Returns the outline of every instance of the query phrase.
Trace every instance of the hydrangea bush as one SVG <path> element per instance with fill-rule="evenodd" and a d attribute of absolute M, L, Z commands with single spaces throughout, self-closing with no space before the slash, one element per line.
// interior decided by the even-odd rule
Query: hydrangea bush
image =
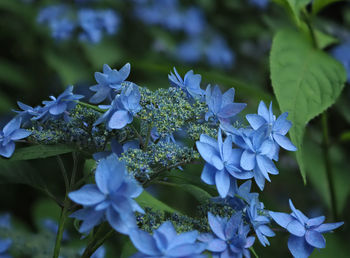
<path fill-rule="evenodd" d="M 108 238 L 116 233 L 128 236 L 138 252 L 133 257 L 238 257 L 250 257 L 252 252 L 255 256 L 254 245 L 270 245 L 268 238 L 276 236 L 276 225 L 290 235 L 288 242 L 288 248 L 294 257 L 308 257 L 314 249 L 325 248 L 325 240 L 322 234 L 332 231 L 341 226 L 344 222 L 324 223 L 325 217 L 308 218 L 289 201 L 292 213 L 273 212 L 260 201 L 259 193 L 251 192 L 251 187 L 254 182 L 261 192 L 273 176 L 279 173 L 276 166 L 281 148 L 292 152 L 298 150 L 286 135 L 293 125 L 287 120 L 288 112 L 278 116 L 274 115 L 271 103 L 267 106 L 262 100 L 259 104 L 257 114 L 248 114 L 245 122 L 240 114 L 247 104 L 235 101 L 236 91 L 232 88 L 223 93 L 218 85 L 202 88 L 200 75 L 191 70 L 182 77 L 175 68 L 169 75 L 170 87 L 153 91 L 127 80 L 131 69 L 130 63 L 118 70 L 104 64 L 103 71 L 95 74 L 96 84 L 90 88 L 94 93 L 88 104 L 82 101 L 83 95 L 75 94 L 71 85 L 60 95 L 33 108 L 19 101 L 17 115 L 0 131 L 0 155 L 6 158 L 16 158 L 15 142 L 32 146 L 20 148 L 35 155 L 35 149 L 40 145 L 47 156 L 57 156 L 66 187 L 66 195 L 64 201 L 56 200 L 62 208 L 59 224 L 46 223 L 48 228 L 56 234 L 53 256 L 60 257 L 61 241 L 65 239 L 65 224 L 69 218 L 74 219 L 82 238 L 89 238 L 88 244 L 82 252 L 82 257 L 102 257 L 104 252 L 101 246 Z M 193 185 L 186 189 L 200 201 L 196 215 L 189 216 L 172 209 L 154 198 L 146 191 L 152 184 L 175 185 L 168 181 L 168 176 L 182 173 L 186 184 L 186 172 L 179 172 L 187 165 L 203 160 L 204 164 L 201 175 L 202 185 Z M 0 233 L 0 257 L 7 257 L 7 252 L 16 241 L 7 228 Z M 74 166 L 72 173 L 68 173 L 59 155 L 73 152 Z M 84 173 L 78 169 L 78 160 L 89 161 L 91 171 Z M 0 227 L 9 227 L 5 217 L 0 222 Z M 50 149 L 54 150 L 51 155 L 45 152 Z M 217 192 L 216 196 L 210 195 L 213 191 Z"/>

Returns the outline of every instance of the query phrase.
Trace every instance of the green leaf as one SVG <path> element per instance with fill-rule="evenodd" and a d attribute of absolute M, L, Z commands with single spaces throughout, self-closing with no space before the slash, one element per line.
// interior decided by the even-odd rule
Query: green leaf
<path fill-rule="evenodd" d="M 154 209 L 156 210 L 167 211 L 172 213 L 175 212 L 179 212 L 177 211 L 160 201 L 147 192 L 145 191 L 143 191 L 141 195 L 135 199 L 141 207 L 146 208 L 144 207 L 149 207 Z"/>
<path fill-rule="evenodd" d="M 287 0 L 288 3 L 294 15 L 295 19 L 297 22 L 298 25 L 300 22 L 300 11 L 307 5 L 312 1 L 310 0 Z"/>
<path fill-rule="evenodd" d="M 312 45 L 310 41 L 301 34 L 291 30 L 284 30 L 277 33 L 273 41 L 270 59 L 271 75 L 272 85 L 280 107 L 282 112 L 289 112 L 289 119 L 293 124 L 290 133 L 291 139 L 298 149 L 296 156 L 304 182 L 306 184 L 305 169 L 303 161 L 303 149 L 302 144 L 305 127 L 308 122 L 334 104 L 343 89 L 346 78 L 346 72 L 342 65 L 330 56 L 320 50 L 315 49 Z"/>
<path fill-rule="evenodd" d="M 340 140 L 345 142 L 346 141 L 350 141 L 350 131 L 349 131 L 342 133 L 340 137 Z"/>
<path fill-rule="evenodd" d="M 329 5 L 336 2 L 345 1 L 343 0 L 314 0 L 313 2 L 312 9 L 312 13 L 315 14 L 316 14 L 324 8 Z"/>
<path fill-rule="evenodd" d="M 28 160 L 51 157 L 58 155 L 72 152 L 76 150 L 74 147 L 66 145 L 35 145 L 33 146 L 20 148 L 16 150 L 13 156 L 9 159 L 10 161 L 23 160 Z"/>
<path fill-rule="evenodd" d="M 336 38 L 330 35 L 324 33 L 318 30 L 315 30 L 315 36 L 318 43 L 319 48 L 322 49 L 323 49 L 329 46 L 334 44 L 339 43 L 339 40 Z"/>

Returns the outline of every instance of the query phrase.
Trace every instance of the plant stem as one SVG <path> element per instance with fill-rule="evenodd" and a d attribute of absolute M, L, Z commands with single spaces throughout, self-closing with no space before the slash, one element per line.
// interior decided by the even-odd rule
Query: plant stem
<path fill-rule="evenodd" d="M 151 123 L 148 128 L 146 139 L 146 141 L 144 145 L 144 149 L 146 150 L 150 139 L 152 127 L 153 127 L 153 123 Z"/>
<path fill-rule="evenodd" d="M 90 108 L 96 111 L 101 113 L 105 113 L 107 111 L 104 109 L 102 109 L 96 106 L 88 104 L 89 103 L 82 102 L 77 100 L 77 102 L 76 100 L 77 104 L 85 107 Z"/>
<path fill-rule="evenodd" d="M 67 172 L 64 165 L 63 161 L 59 155 L 57 156 L 56 157 L 56 158 L 58 162 L 61 172 L 62 175 L 64 180 L 66 192 L 66 194 L 69 190 L 69 186 L 70 186 L 68 178 Z"/>
<path fill-rule="evenodd" d="M 322 115 L 322 121 L 323 141 L 322 147 L 323 151 L 323 157 L 324 159 L 327 178 L 331 201 L 332 211 L 334 219 L 337 220 L 337 207 L 335 190 L 334 185 L 333 175 L 330 157 L 329 152 L 330 145 L 328 133 L 328 123 L 327 112 L 325 111 Z"/>
<path fill-rule="evenodd" d="M 112 229 L 106 233 L 102 238 L 98 239 L 98 237 L 94 239 L 89 243 L 82 256 L 82 258 L 86 258 L 91 257 L 91 256 L 99 247 L 103 245 L 106 240 L 111 237 L 115 234 L 115 230 L 113 229 Z M 97 237 L 99 235 L 97 231 L 96 234 Z"/>
<path fill-rule="evenodd" d="M 61 243 L 64 231 L 64 227 L 67 217 L 69 202 L 69 200 L 67 195 L 67 193 L 64 202 L 64 204 L 62 208 L 60 217 L 59 224 L 58 233 L 57 231 L 55 246 L 54 251 L 53 258 L 58 258 L 60 253 Z"/>

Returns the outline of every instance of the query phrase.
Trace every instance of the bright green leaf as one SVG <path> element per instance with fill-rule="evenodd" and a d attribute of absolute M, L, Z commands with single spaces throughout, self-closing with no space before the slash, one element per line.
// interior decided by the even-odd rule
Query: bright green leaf
<path fill-rule="evenodd" d="M 147 192 L 145 191 L 143 191 L 141 195 L 137 198 L 135 199 L 141 207 L 146 208 L 144 207 L 149 207 L 154 209 L 157 210 L 165 211 L 172 212 L 170 213 L 176 212 L 175 210 L 157 199 Z"/>
<path fill-rule="evenodd" d="M 306 182 L 305 173 L 305 167 L 303 161 L 303 151 L 302 144 L 305 127 L 308 122 L 334 104 L 343 89 L 346 78 L 346 72 L 342 65 L 330 56 L 320 50 L 315 49 L 309 40 L 297 32 L 289 30 L 283 30 L 276 35 L 273 41 L 270 59 L 271 75 L 272 85 L 280 107 L 282 112 L 289 112 L 289 119 L 293 124 L 290 133 L 291 139 L 298 149 L 296 156 L 304 182 Z"/>
<path fill-rule="evenodd" d="M 16 150 L 13 156 L 9 159 L 10 161 L 21 160 L 27 160 L 45 158 L 72 152 L 76 150 L 74 147 L 66 145 L 35 145 L 33 146 L 20 148 Z"/>
<path fill-rule="evenodd" d="M 314 0 L 313 2 L 312 9 L 312 13 L 315 14 L 316 14 L 324 8 L 329 5 L 336 2 L 345 1 L 343 0 Z"/>
<path fill-rule="evenodd" d="M 339 41 L 338 39 L 330 35 L 324 33 L 318 30 L 315 30 L 315 34 L 318 45 L 320 49 L 323 49 L 331 45 L 338 43 Z"/>
<path fill-rule="evenodd" d="M 311 2 L 311 0 L 287 0 L 288 3 L 291 9 L 298 24 L 300 23 L 300 13 L 303 8 Z"/>

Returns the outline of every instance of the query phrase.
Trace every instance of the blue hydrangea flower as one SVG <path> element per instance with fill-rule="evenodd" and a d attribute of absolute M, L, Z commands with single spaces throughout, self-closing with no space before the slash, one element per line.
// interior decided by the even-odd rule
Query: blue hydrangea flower
<path fill-rule="evenodd" d="M 336 59 L 341 63 L 342 63 L 347 73 L 347 81 L 350 82 L 350 41 L 348 41 L 332 49 L 331 53 L 334 57 Z"/>
<path fill-rule="evenodd" d="M 259 8 L 264 9 L 268 6 L 269 2 L 269 0 L 249 0 L 249 3 Z"/>
<path fill-rule="evenodd" d="M 307 217 L 299 210 L 295 208 L 291 200 L 289 200 L 289 204 L 292 211 L 291 214 L 270 211 L 269 214 L 277 224 L 286 229 L 291 235 L 288 241 L 288 247 L 290 251 L 294 257 L 302 258 L 310 256 L 314 248 L 325 248 L 326 242 L 322 234 L 329 232 L 339 227 L 344 224 L 343 222 L 331 223 L 322 223 L 325 221 L 325 217 L 323 216 L 312 218 L 311 219 Z"/>
<path fill-rule="evenodd" d="M 34 108 L 19 101 L 17 103 L 19 107 L 22 111 L 20 111 L 14 110 L 14 112 L 18 113 L 17 117 L 20 117 L 22 120 L 23 127 L 31 124 L 31 121 L 32 117 L 37 116 L 39 116 L 44 110 L 43 108 L 39 106 L 35 107 Z"/>
<path fill-rule="evenodd" d="M 95 74 L 95 78 L 98 84 L 90 87 L 92 91 L 97 92 L 90 98 L 90 102 L 95 104 L 99 103 L 103 101 L 107 98 L 111 101 L 115 96 L 114 91 L 122 89 L 122 84 L 130 74 L 130 63 L 126 63 L 120 70 L 112 69 L 106 64 L 104 64 L 103 69 L 103 73 L 97 72 Z"/>
<path fill-rule="evenodd" d="M 57 119 L 61 117 L 62 115 L 65 120 L 65 121 L 69 121 L 68 111 L 72 110 L 77 105 L 76 101 L 84 97 L 85 96 L 81 95 L 73 94 L 73 86 L 69 86 L 65 91 L 56 98 L 57 97 L 51 96 L 50 95 L 51 101 L 43 101 L 44 106 L 39 113 L 39 114 L 33 117 L 34 120 L 39 120 L 46 121 L 49 117 L 53 117 Z"/>
<path fill-rule="evenodd" d="M 207 243 L 207 250 L 211 251 L 214 258 L 224 257 L 239 258 L 243 256 L 248 258 L 250 257 L 250 253 L 248 249 L 254 244 L 255 237 L 247 237 L 250 230 L 248 225 L 244 225 L 240 212 L 233 215 L 230 219 L 215 216 L 209 212 L 208 215 L 208 221 L 210 226 L 213 233 L 208 233 L 200 235 L 198 239 L 203 242 Z"/>
<path fill-rule="evenodd" d="M 229 68 L 232 67 L 235 61 L 235 56 L 233 52 L 231 51 L 226 42 L 222 37 L 217 36 L 212 39 L 212 41 L 205 48 L 204 52 L 209 64 L 215 67 Z"/>
<path fill-rule="evenodd" d="M 215 184 L 219 193 L 222 198 L 226 197 L 230 189 L 231 184 L 234 184 L 235 178 L 244 179 L 248 179 L 252 177 L 253 173 L 249 171 L 243 171 L 239 165 L 239 161 L 242 154 L 242 150 L 232 148 L 232 142 L 231 137 L 227 137 L 223 143 L 222 138 L 221 129 L 219 129 L 218 137 L 217 141 L 210 137 L 204 134 L 200 135 L 200 141 L 196 142 L 197 149 L 202 157 L 206 162 L 202 172 L 201 179 L 206 183 L 210 185 Z"/>
<path fill-rule="evenodd" d="M 190 38 L 185 40 L 179 44 L 178 45 L 174 53 L 175 57 L 184 62 L 188 63 L 192 63 L 199 62 L 202 56 L 202 52 L 203 44 L 201 40 L 196 37 L 192 37 Z"/>
<path fill-rule="evenodd" d="M 8 253 L 8 251 L 12 244 L 12 240 L 10 239 L 0 239 L 0 257 L 3 258 L 11 258 L 11 257 Z"/>
<path fill-rule="evenodd" d="M 15 149 L 15 143 L 14 141 L 22 139 L 28 137 L 31 133 L 32 132 L 20 128 L 22 119 L 20 117 L 16 117 L 6 124 L 2 130 L 0 130 L 0 155 L 7 158 L 11 157 Z"/>
<path fill-rule="evenodd" d="M 269 173 L 274 175 L 278 174 L 278 170 L 272 160 L 275 154 L 276 149 L 273 141 L 267 137 L 264 128 L 260 128 L 260 129 L 256 131 L 248 130 L 236 130 L 236 135 L 232 135 L 232 139 L 234 143 L 244 150 L 240 159 L 240 166 L 245 170 L 249 171 L 253 171 L 255 180 L 260 189 L 263 190 L 265 183 L 265 179 L 270 182 Z"/>
<path fill-rule="evenodd" d="M 243 110 L 247 105 L 244 103 L 234 103 L 235 90 L 232 88 L 227 91 L 223 94 L 218 86 L 216 84 L 212 89 L 211 85 L 208 85 L 206 91 L 206 102 L 208 106 L 209 110 L 205 115 L 205 119 L 207 122 L 209 118 L 213 116 L 218 119 L 222 123 L 228 123 L 232 117 L 233 117 Z"/>
<path fill-rule="evenodd" d="M 10 214 L 6 213 L 4 215 L 3 213 L 0 217 L 0 228 L 4 228 L 9 229 L 11 228 L 11 218 Z"/>
<path fill-rule="evenodd" d="M 266 225 L 270 223 L 270 219 L 266 216 L 263 203 L 258 201 L 257 199 L 252 199 L 249 205 L 249 207 L 246 211 L 247 216 L 249 219 L 250 224 L 251 224 L 259 240 L 262 245 L 265 246 L 270 244 L 267 238 L 267 237 L 271 237 L 275 236 L 275 233 Z"/>
<path fill-rule="evenodd" d="M 205 245 L 201 243 L 196 242 L 198 235 L 198 231 L 192 231 L 183 233 L 178 235 L 173 226 L 171 222 L 165 221 L 159 228 L 154 231 L 152 235 L 144 231 L 138 230 L 132 230 L 129 236 L 134 245 L 138 250 L 140 252 L 132 256 L 132 258 L 144 258 L 159 257 L 168 258 L 172 257 L 191 258 L 204 258 L 204 255 L 199 255 L 205 250 Z"/>
<path fill-rule="evenodd" d="M 112 102 L 110 106 L 100 106 L 101 108 L 108 109 L 94 124 L 95 126 L 104 122 L 106 123 L 106 127 L 110 130 L 115 129 L 120 129 L 124 128 L 128 124 L 130 124 L 133 120 L 134 115 L 142 109 L 141 105 L 139 104 L 141 97 L 137 84 L 131 84 L 123 89 L 121 94 L 117 96 Z"/>
<path fill-rule="evenodd" d="M 70 216 L 83 221 L 79 232 L 86 233 L 101 222 L 105 218 L 115 230 L 123 234 L 128 234 L 130 229 L 136 227 L 136 222 L 133 211 L 137 211 L 141 213 L 144 212 L 134 199 L 140 195 L 143 190 L 135 180 L 129 176 L 124 163 L 119 161 L 117 155 L 113 154 L 99 162 L 96 170 L 95 177 L 96 185 L 92 184 L 85 185 L 79 190 L 69 193 L 69 198 L 75 202 L 83 206 L 83 209 L 77 211 Z"/>
<path fill-rule="evenodd" d="M 286 119 L 288 115 L 287 111 L 281 115 L 276 119 L 276 117 L 273 113 L 272 106 L 272 101 L 268 109 L 263 101 L 261 101 L 258 108 L 258 114 L 247 114 L 246 118 L 253 129 L 257 130 L 262 127 L 266 128 L 268 134 L 278 145 L 287 150 L 292 151 L 296 151 L 297 149 L 289 139 L 285 136 L 288 132 L 292 125 L 292 123 Z"/>
<path fill-rule="evenodd" d="M 202 33 L 206 25 L 206 21 L 203 12 L 200 8 L 192 6 L 186 10 L 185 11 L 183 19 L 185 21 L 184 24 L 184 30 L 188 35 L 193 36 L 200 35 L 198 34 Z"/>
<path fill-rule="evenodd" d="M 67 18 L 61 18 L 63 19 L 52 20 L 49 24 L 49 26 L 51 30 L 51 34 L 53 38 L 59 41 L 62 40 L 66 40 L 71 38 L 75 29 L 76 29 L 76 24 L 71 20 Z"/>
<path fill-rule="evenodd" d="M 194 74 L 193 70 L 188 71 L 185 75 L 183 80 L 181 77 L 178 73 L 175 67 L 174 68 L 174 73 L 171 72 L 168 76 L 170 82 L 172 86 L 182 89 L 185 92 L 191 96 L 195 98 L 199 98 L 204 94 L 204 90 L 200 89 L 201 75 L 199 74 Z"/>
<path fill-rule="evenodd" d="M 115 12 L 111 10 L 102 10 L 98 11 L 91 9 L 82 9 L 78 11 L 78 22 L 81 27 L 83 31 L 78 37 L 83 41 L 87 41 L 92 43 L 96 43 L 100 42 L 105 31 L 109 34 L 115 34 L 118 28 L 119 22 L 119 18 Z"/>

